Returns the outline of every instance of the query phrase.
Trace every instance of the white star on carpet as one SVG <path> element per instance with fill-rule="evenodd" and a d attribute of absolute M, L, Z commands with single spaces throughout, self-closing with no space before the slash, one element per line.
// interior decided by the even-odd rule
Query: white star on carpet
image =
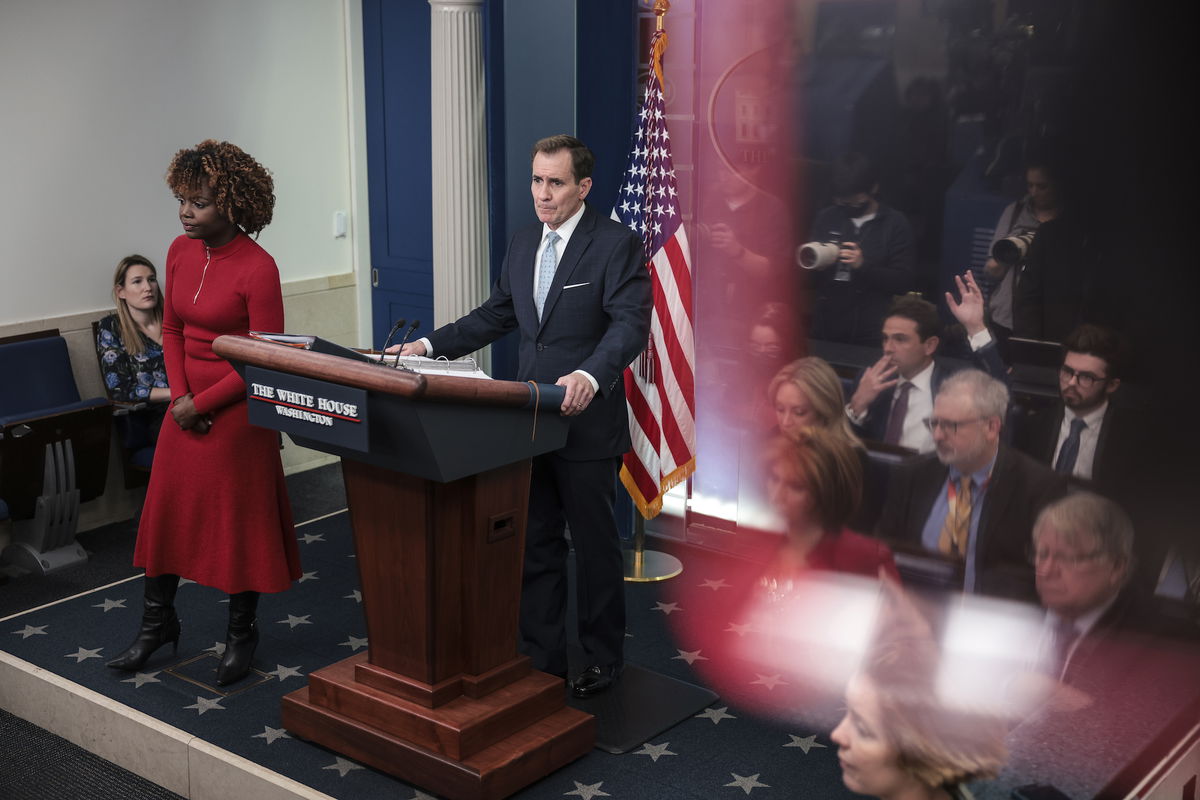
<path fill-rule="evenodd" d="M 48 626 L 32 626 L 27 624 L 22 630 L 11 631 L 15 635 L 21 635 L 23 640 L 35 635 L 47 635 L 46 630 Z"/>
<path fill-rule="evenodd" d="M 89 650 L 79 647 L 75 653 L 64 654 L 64 658 L 75 658 L 77 663 L 82 663 L 82 661 L 93 658 L 100 658 L 99 654 L 103 647 Z"/>
<path fill-rule="evenodd" d="M 223 656 L 226 646 L 224 642 L 215 642 L 214 645 L 206 649 L 206 652 L 211 652 L 218 656 Z"/>
<path fill-rule="evenodd" d="M 263 733 L 256 734 L 251 738 L 264 738 L 268 745 L 273 744 L 277 739 L 284 738 L 291 738 L 284 728 L 273 728 L 265 725 Z"/>
<path fill-rule="evenodd" d="M 805 737 L 800 737 L 792 734 L 788 734 L 792 741 L 781 746 L 786 747 L 796 747 L 801 749 L 806 755 L 811 748 L 826 748 L 826 745 L 816 742 L 815 740 L 816 734 Z"/>
<path fill-rule="evenodd" d="M 351 594 L 343 596 L 345 600 L 346 599 L 353 599 L 355 602 L 360 603 L 362 602 L 362 596 L 361 591 L 356 589 Z"/>
<path fill-rule="evenodd" d="M 106 598 L 101 604 L 95 604 L 91 607 L 100 608 L 106 613 L 111 610 L 117 608 L 126 608 L 124 599 L 115 600 Z"/>
<path fill-rule="evenodd" d="M 667 755 L 673 756 L 679 755 L 668 750 L 669 742 L 665 742 L 660 745 L 652 745 L 648 742 L 643 744 L 642 750 L 633 752 L 632 755 L 647 755 L 651 757 L 653 762 L 657 762 L 658 758 Z"/>
<path fill-rule="evenodd" d="M 726 583 L 722 577 L 718 579 L 706 579 L 700 586 L 703 588 L 708 588 L 717 591 L 723 588 L 730 588 L 730 585 Z"/>
<path fill-rule="evenodd" d="M 356 637 L 352 635 L 348 637 L 348 641 L 342 643 L 338 646 L 347 646 L 356 652 L 359 648 L 367 647 L 368 643 L 368 639 L 365 637 Z"/>
<path fill-rule="evenodd" d="M 197 696 L 196 703 L 185 707 L 185 709 L 194 709 L 198 711 L 198 715 L 202 715 L 208 711 L 213 710 L 227 710 L 220 703 L 220 698 L 213 699 L 209 699 Z"/>
<path fill-rule="evenodd" d="M 759 773 L 749 776 L 742 776 L 731 772 L 731 774 L 735 780 L 723 786 L 740 788 L 748 795 L 755 788 L 771 788 L 766 784 L 758 781 Z"/>
<path fill-rule="evenodd" d="M 746 632 L 752 631 L 752 625 L 746 624 L 733 623 L 731 622 L 725 630 L 725 632 L 734 632 L 740 636 L 744 636 Z"/>
<path fill-rule="evenodd" d="M 302 583 L 311 580 L 319 580 L 317 571 L 310 572 L 306 572 L 302 573 L 302 576 L 298 579 L 298 583 Z"/>
<path fill-rule="evenodd" d="M 672 658 L 672 660 L 684 660 L 687 664 L 691 665 L 697 660 L 709 660 L 707 657 L 700 655 L 701 650 L 691 651 L 680 650 L 676 651 L 680 654 Z"/>
<path fill-rule="evenodd" d="M 782 680 L 778 674 L 768 676 L 756 673 L 757 677 L 756 680 L 749 682 L 753 685 L 764 685 L 767 689 L 772 690 L 779 685 L 788 685 L 788 682 Z"/>
<path fill-rule="evenodd" d="M 286 667 L 282 665 L 277 665 L 276 669 L 265 674 L 274 675 L 280 682 L 290 677 L 303 677 L 298 667 Z"/>
<path fill-rule="evenodd" d="M 353 770 L 363 769 L 363 766 L 337 756 L 334 763 L 322 768 L 325 770 L 338 770 L 339 777 L 344 778 L 346 774 Z"/>
<path fill-rule="evenodd" d="M 129 682 L 134 684 L 134 688 L 139 688 L 145 684 L 150 683 L 157 683 L 162 682 L 155 676 L 160 673 L 158 671 L 149 673 L 137 672 L 133 677 L 121 680 L 124 682 Z"/>
<path fill-rule="evenodd" d="M 286 619 L 277 621 L 278 624 L 288 624 L 293 631 L 297 626 L 307 624 L 314 624 L 309 620 L 310 615 L 297 616 L 289 614 Z"/>
<path fill-rule="evenodd" d="M 588 785 L 581 784 L 577 781 L 573 781 L 576 788 L 572 791 L 564 793 L 564 797 L 573 795 L 578 796 L 586 800 L 600 796 L 612 796 L 600 789 L 602 785 L 603 781 Z"/>
<path fill-rule="evenodd" d="M 736 717 L 727 713 L 727 706 L 718 708 L 709 708 L 694 716 L 700 718 L 700 717 L 712 720 L 717 725 L 723 719 L 736 719 Z"/>
<path fill-rule="evenodd" d="M 670 603 L 656 602 L 656 608 L 650 610 L 660 611 L 669 616 L 672 612 L 680 610 L 677 603 L 672 602 Z"/>
<path fill-rule="evenodd" d="M 436 796 L 427 794 L 419 790 L 416 790 L 416 794 L 414 794 L 412 798 L 409 798 L 409 800 L 437 800 Z"/>
<path fill-rule="evenodd" d="M 304 544 L 310 544 L 317 541 L 325 541 L 324 534 L 306 534 L 299 537 Z"/>

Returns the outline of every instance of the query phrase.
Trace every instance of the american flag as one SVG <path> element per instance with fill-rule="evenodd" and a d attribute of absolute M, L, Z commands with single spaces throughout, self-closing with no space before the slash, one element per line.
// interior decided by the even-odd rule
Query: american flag
<path fill-rule="evenodd" d="M 621 479 L 644 518 L 652 518 L 661 511 L 663 494 L 688 477 L 695 468 L 695 369 L 691 267 L 688 243 L 682 222 L 665 115 L 659 57 L 665 46 L 665 33 L 658 31 L 651 41 L 652 63 L 656 66 L 650 73 L 622 189 L 611 216 L 641 235 L 652 278 L 653 306 L 649 347 L 624 373 L 633 449 L 624 455 Z"/>

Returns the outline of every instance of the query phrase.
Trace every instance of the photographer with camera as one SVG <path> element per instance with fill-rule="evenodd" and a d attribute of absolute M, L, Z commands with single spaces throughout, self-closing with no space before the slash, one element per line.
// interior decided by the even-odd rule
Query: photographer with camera
<path fill-rule="evenodd" d="M 809 275 L 813 298 L 811 335 L 813 339 L 869 346 L 876 345 L 886 309 L 892 297 L 913 290 L 915 281 L 915 251 L 912 231 L 904 215 L 878 201 L 879 181 L 877 168 L 862 154 L 852 153 L 839 157 L 833 166 L 832 179 L 835 203 L 818 213 L 811 228 L 811 241 L 797 249 L 797 262 Z"/>
<path fill-rule="evenodd" d="M 1027 194 L 1021 199 L 1007 206 L 998 221 L 989 251 L 991 255 L 984 265 L 984 275 L 994 281 L 998 281 L 989 298 L 988 309 L 997 336 L 1003 341 L 1011 335 L 1014 326 L 1013 315 L 1013 302 L 1015 287 L 1028 250 L 1040 225 L 1058 216 L 1061 203 L 1057 170 L 1050 165 L 1047 159 L 1029 159 L 1026 165 L 1025 174 Z"/>

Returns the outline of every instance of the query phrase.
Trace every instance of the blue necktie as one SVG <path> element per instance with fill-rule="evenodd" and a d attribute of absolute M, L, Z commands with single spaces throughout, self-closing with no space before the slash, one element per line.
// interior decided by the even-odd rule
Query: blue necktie
<path fill-rule="evenodd" d="M 1069 434 L 1063 443 L 1054 467 L 1056 472 L 1069 475 L 1073 473 L 1080 447 L 1080 441 L 1082 430 L 1088 426 L 1082 418 L 1076 418 L 1071 423 Z"/>
<path fill-rule="evenodd" d="M 555 231 L 550 231 L 546 237 L 546 245 L 541 258 L 539 267 L 537 291 L 535 297 L 535 304 L 540 321 L 544 305 L 557 268 L 557 256 L 555 244 L 561 238 Z"/>

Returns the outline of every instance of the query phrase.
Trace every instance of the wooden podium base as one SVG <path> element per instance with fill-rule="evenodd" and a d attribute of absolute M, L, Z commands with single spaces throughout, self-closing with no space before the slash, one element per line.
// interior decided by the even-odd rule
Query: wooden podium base
<path fill-rule="evenodd" d="M 282 707 L 283 726 L 294 734 L 452 800 L 501 800 L 591 750 L 595 736 L 595 717 L 567 706 L 563 680 L 534 670 L 519 680 L 477 699 L 465 695 L 433 708 L 366 685 L 356 679 L 360 665 L 368 664 L 365 652 L 309 674 L 309 686 L 284 696 Z"/>

